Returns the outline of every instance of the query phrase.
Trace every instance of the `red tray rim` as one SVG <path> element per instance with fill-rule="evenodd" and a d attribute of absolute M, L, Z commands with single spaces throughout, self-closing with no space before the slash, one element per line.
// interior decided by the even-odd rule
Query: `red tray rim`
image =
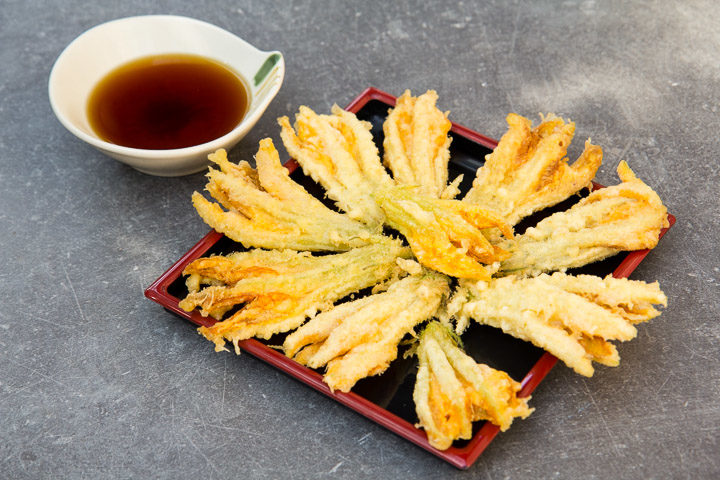
<path fill-rule="evenodd" d="M 499 432 L 499 428 L 487 421 L 464 447 L 452 446 L 443 452 L 431 446 L 424 431 L 354 392 L 332 392 L 322 380 L 322 375 L 298 363 L 276 350 L 268 347 L 253 338 L 239 343 L 241 349 L 270 364 L 314 389 L 326 395 L 458 468 L 466 469 L 471 466 Z M 213 319 L 202 317 L 198 311 L 186 312 L 178 306 L 180 299 L 168 293 L 169 286 L 177 280 L 186 266 L 195 259 L 200 257 L 222 238 L 223 234 L 211 230 L 145 290 L 145 296 L 175 314 L 199 326 L 209 326 L 215 323 Z M 554 356 L 545 352 L 521 381 L 520 397 L 529 396 L 537 387 L 558 361 Z M 351 102 L 345 109 L 355 113 L 373 99 L 394 106 L 396 97 L 370 86 Z M 613 277 L 626 278 L 631 274 L 651 250 L 629 252 L 613 273 Z M 491 149 L 497 147 L 497 141 L 452 121 L 451 131 Z M 661 238 L 675 222 L 675 216 L 668 214 L 669 226 L 660 232 Z M 284 164 L 292 173 L 299 165 L 291 159 Z M 596 189 L 603 187 L 593 182 Z"/>

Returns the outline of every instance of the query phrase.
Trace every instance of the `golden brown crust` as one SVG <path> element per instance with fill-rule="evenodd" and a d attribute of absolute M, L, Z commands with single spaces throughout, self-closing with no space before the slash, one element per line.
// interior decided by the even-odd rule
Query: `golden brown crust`
<path fill-rule="evenodd" d="M 384 220 L 383 212 L 370 195 L 375 186 L 392 184 L 392 180 L 382 168 L 376 147 L 373 142 L 369 124 L 358 120 L 353 114 L 335 108 L 333 115 L 319 115 L 306 106 L 301 106 L 295 118 L 295 129 L 287 117 L 278 118 L 278 122 L 281 127 L 281 138 L 290 155 L 296 159 L 306 173 L 325 188 L 328 197 L 336 201 L 339 208 L 352 218 L 364 223 L 372 228 L 380 227 Z"/>
<path fill-rule="evenodd" d="M 507 236 L 512 238 L 512 230 L 503 220 L 492 212 L 477 206 L 454 200 L 445 200 L 424 196 L 407 187 L 394 187 L 376 191 L 375 196 L 385 213 L 387 224 L 400 232 L 407 240 L 420 263 L 445 274 L 460 278 L 489 279 L 494 270 L 490 265 L 506 257 L 506 251 L 491 244 L 482 230 L 492 227 L 498 228 Z"/>
<path fill-rule="evenodd" d="M 354 292 L 376 284 L 401 273 L 396 261 L 398 257 L 408 256 L 409 252 L 397 242 L 389 240 L 382 244 L 357 248 L 345 253 L 316 257 L 292 251 L 270 252 L 257 250 L 235 254 L 230 258 L 198 259 L 186 268 L 186 273 L 202 271 L 207 278 L 229 282 L 220 284 L 215 284 L 190 292 L 180 303 L 180 307 L 189 312 L 198 307 L 203 315 L 221 317 L 232 308 L 241 307 L 237 312 L 210 327 L 200 327 L 200 333 L 216 344 L 216 350 L 224 350 L 226 341 L 232 342 L 237 350 L 239 341 L 255 336 L 263 338 L 299 327 L 310 314 L 330 308 L 334 302 Z M 221 264 L 234 266 L 229 272 L 216 272 L 210 267 Z"/>
<path fill-rule="evenodd" d="M 359 379 L 382 373 L 397 356 L 398 343 L 407 334 L 412 332 L 414 327 L 433 316 L 438 309 L 442 299 L 449 294 L 448 278 L 433 272 L 426 271 L 420 274 L 407 277 L 391 284 L 387 291 L 342 304 L 318 315 L 287 337 L 283 346 L 287 355 L 312 368 L 328 367 L 324 379 L 332 390 L 349 391 Z"/>
<path fill-rule="evenodd" d="M 516 244 L 506 246 L 512 255 L 502 262 L 501 271 L 508 274 L 534 275 L 541 272 L 579 267 L 608 257 L 622 251 L 654 248 L 657 244 L 661 229 L 668 226 L 667 211 L 657 194 L 648 186 L 634 175 L 625 162 L 621 162 L 617 171 L 623 182 L 617 185 L 596 190 L 568 210 L 556 213 L 545 219 L 516 238 Z"/>
<path fill-rule="evenodd" d="M 228 161 L 225 150 L 219 150 L 209 157 L 220 169 L 210 169 L 206 189 L 219 204 L 210 201 L 196 191 L 192 196 L 193 204 L 204 221 L 213 228 L 247 247 L 323 251 L 342 251 L 379 241 L 381 237 L 378 232 L 342 214 L 332 211 L 290 179 L 287 170 L 280 164 L 279 155 L 270 139 L 262 139 L 256 157 L 257 171 L 243 161 L 236 165 Z"/>
<path fill-rule="evenodd" d="M 478 171 L 472 187 L 463 200 L 469 203 L 482 205 L 497 212 L 511 225 L 515 225 L 523 218 L 537 211 L 559 203 L 590 184 L 602 161 L 602 150 L 588 141 L 582 154 L 572 165 L 568 165 L 565 155 L 574 135 L 575 127 L 573 122 L 566 123 L 551 113 L 533 130 L 529 119 L 510 113 L 507 118 L 509 129 L 493 152 L 486 157 L 486 163 Z"/>
<path fill-rule="evenodd" d="M 527 404 L 529 397 L 517 398 L 521 386 L 505 373 L 477 363 L 461 350 L 446 327 L 437 322 L 431 322 L 420 335 L 417 353 L 419 364 L 416 383 L 413 395 L 420 426 L 426 430 L 430 444 L 440 450 L 448 449 L 455 439 L 469 439 L 472 434 L 472 421 L 487 420 L 500 427 L 502 431 L 508 430 L 515 417 L 526 418 L 534 411 Z"/>
<path fill-rule="evenodd" d="M 620 362 L 617 352 L 608 340 L 628 341 L 636 336 L 634 324 L 651 319 L 659 314 L 652 304 L 666 305 L 667 300 L 657 284 L 648 284 L 643 282 L 610 277 L 602 278 L 586 275 L 573 276 L 557 272 L 552 275 L 543 274 L 533 278 L 522 278 L 510 276 L 488 282 L 464 283 L 465 290 L 459 293 L 462 300 L 454 305 L 458 317 L 470 317 L 481 323 L 500 328 L 506 333 L 534 344 L 550 352 L 580 374 L 591 377 L 593 373 L 592 360 L 614 366 Z"/>
<path fill-rule="evenodd" d="M 270 139 L 262 140 L 256 157 L 257 171 L 246 162 L 231 163 L 222 149 L 209 157 L 219 168 L 209 171 L 207 189 L 214 202 L 195 191 L 192 198 L 196 210 L 210 226 L 248 247 L 265 248 L 196 260 L 186 267 L 188 295 L 179 304 L 187 311 L 195 309 L 220 321 L 199 331 L 222 351 L 229 340 L 237 349 L 240 340 L 294 330 L 282 344 L 286 355 L 311 368 L 325 368 L 324 380 L 332 390 L 349 391 L 359 379 L 382 373 L 396 357 L 400 340 L 429 318 L 455 319 L 460 334 L 471 318 L 546 349 L 582 375 L 593 375 L 593 362 L 616 367 L 620 359 L 612 340 L 626 341 L 636 336 L 635 324 L 660 315 L 654 305 L 667 303 L 657 284 L 559 273 L 528 278 L 508 274 L 536 275 L 543 271 L 582 265 L 622 250 L 653 247 L 668 216 L 657 195 L 622 162 L 617 171 L 623 183 L 591 194 L 568 211 L 551 216 L 514 241 L 512 226 L 530 213 L 557 203 L 588 185 L 602 161 L 602 149 L 587 142 L 579 159 L 570 166 L 565 156 L 576 126 L 550 114 L 534 129 L 529 120 L 511 113 L 507 118 L 509 129 L 481 169 L 464 201 L 447 200 L 456 196 L 461 176 L 448 185 L 449 119 L 436 108 L 437 95 L 433 90 L 414 99 L 407 91 L 385 121 L 384 159 L 394 178 L 383 168 L 368 123 L 334 105 L 331 115 L 321 115 L 301 106 L 293 128 L 287 116 L 279 119 L 282 140 L 306 173 L 322 185 L 345 215 L 328 208 L 291 179 Z M 477 363 L 467 355 L 446 328 L 433 321 L 425 329 L 415 349 L 420 362 L 413 396 L 419 420 L 433 446 L 445 450 L 456 439 L 471 438 L 473 421 L 487 420 L 506 430 L 515 418 L 530 415 L 527 399 L 517 398 L 521 386 L 505 373 Z M 410 244 L 410 249 L 380 233 L 384 225 L 398 230 Z M 432 270 L 459 278 L 460 289 L 447 301 L 449 278 Z M 373 293 L 352 301 L 342 299 L 366 287 Z M 314 257 L 310 251 L 346 252 Z"/>
<path fill-rule="evenodd" d="M 443 113 L 435 106 L 438 96 L 432 89 L 417 97 L 413 97 L 408 89 L 397 100 L 395 107 L 390 110 L 383 126 L 384 134 L 384 161 L 393 173 L 394 179 L 400 184 L 417 187 L 422 194 L 437 198 L 447 198 L 449 194 L 444 194 L 448 186 L 448 164 L 450 156 L 449 147 L 452 139 L 448 136 L 452 123 L 447 119 L 447 113 Z"/>

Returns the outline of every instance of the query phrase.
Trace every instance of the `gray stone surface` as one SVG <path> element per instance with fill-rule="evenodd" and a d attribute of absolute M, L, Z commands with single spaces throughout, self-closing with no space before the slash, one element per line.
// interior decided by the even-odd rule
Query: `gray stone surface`
<path fill-rule="evenodd" d="M 643 1 L 433 2 L 154 2 L 30 2 L 3 0 L 0 9 L 0 297 L 0 478 L 451 478 L 718 478 L 720 474 L 720 370 L 719 203 L 717 193 L 720 151 L 720 8 L 714 1 Z M 57 55 L 77 34 L 105 20 L 145 13 L 178 13 L 212 22 L 246 38 L 262 49 L 279 49 L 286 55 L 287 73 L 283 89 L 253 132 L 231 153 L 234 159 L 251 158 L 260 137 L 279 138 L 274 118 L 305 104 L 324 112 L 335 102 L 343 106 L 369 85 L 397 94 L 434 88 L 453 120 L 497 138 L 505 131 L 504 117 L 510 110 L 527 115 L 552 111 L 575 120 L 579 140 L 591 136 L 607 153 L 597 180 L 615 184 L 614 166 L 623 157 L 661 196 L 679 221 L 632 277 L 661 283 L 671 302 L 661 317 L 639 328 L 639 338 L 621 346 L 620 368 L 598 368 L 594 378 L 581 378 L 563 366 L 555 367 L 533 396 L 534 414 L 497 438 L 469 471 L 463 473 L 248 355 L 218 354 L 186 324 L 143 297 L 143 290 L 208 230 L 190 206 L 189 194 L 205 184 L 201 174 L 180 178 L 147 177 L 100 154 L 68 134 L 52 115 L 46 95 L 48 74 Z"/>

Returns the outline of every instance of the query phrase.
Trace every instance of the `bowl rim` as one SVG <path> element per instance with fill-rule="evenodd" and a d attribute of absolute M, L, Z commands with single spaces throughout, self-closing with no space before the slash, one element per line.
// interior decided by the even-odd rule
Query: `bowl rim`
<path fill-rule="evenodd" d="M 251 127 L 260 118 L 283 84 L 285 72 L 285 64 L 282 52 L 275 50 L 265 51 L 259 49 L 237 35 L 214 24 L 194 18 L 180 15 L 150 14 L 126 17 L 110 20 L 94 26 L 82 32 L 69 43 L 60 53 L 53 64 L 48 79 L 48 97 L 53 112 L 62 125 L 75 136 L 98 149 L 127 157 L 154 159 L 164 159 L 197 155 L 220 148 L 227 144 L 235 137 Z M 275 65 L 279 71 L 272 85 L 257 97 L 259 100 L 256 108 L 250 108 L 252 104 L 247 105 L 249 111 L 235 127 L 224 135 L 207 142 L 187 147 L 172 149 L 143 149 L 124 146 L 105 141 L 82 130 L 66 116 L 58 104 L 55 90 L 57 83 L 58 67 L 67 57 L 72 48 L 85 37 L 95 31 L 114 24 L 153 19 L 191 22 L 204 28 L 216 31 L 245 46 L 269 57 L 277 54 L 278 58 Z M 230 66 L 222 64 L 241 77 L 250 95 L 252 90 L 251 79 L 246 79 Z M 181 50 L 173 53 L 183 53 Z"/>

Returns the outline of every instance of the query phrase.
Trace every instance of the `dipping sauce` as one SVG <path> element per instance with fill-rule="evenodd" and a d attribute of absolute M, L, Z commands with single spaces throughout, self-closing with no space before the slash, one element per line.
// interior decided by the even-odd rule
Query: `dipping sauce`
<path fill-rule="evenodd" d="M 200 56 L 184 54 L 164 54 L 135 60 L 119 67 L 107 74 L 95 87 L 88 100 L 87 111 L 90 126 L 99 137 L 108 142 L 127 147 L 158 150 L 183 148 L 201 144 L 223 136 L 237 126 L 246 114 L 248 103 L 247 91 L 241 78 L 222 64 Z"/>

